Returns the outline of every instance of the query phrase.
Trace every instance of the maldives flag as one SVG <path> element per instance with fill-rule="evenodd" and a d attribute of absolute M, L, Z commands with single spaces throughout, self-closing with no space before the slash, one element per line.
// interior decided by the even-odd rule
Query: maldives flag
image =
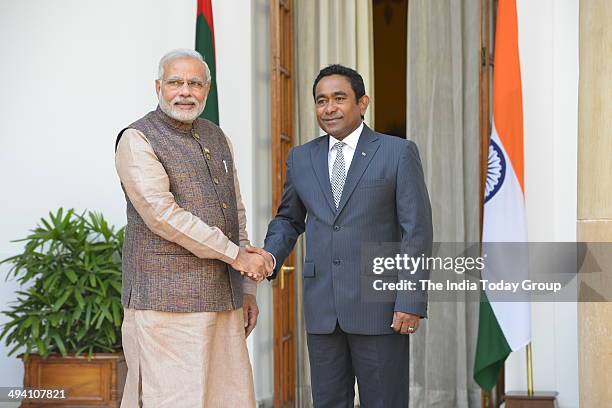
<path fill-rule="evenodd" d="M 214 31 L 212 7 L 211 0 L 198 0 L 196 27 L 196 37 L 195 48 L 203 57 L 209 67 L 211 75 L 211 84 L 210 89 L 204 110 L 201 117 L 209 120 L 219 125 L 218 101 L 218 97 L 216 81 L 216 69 L 215 54 Z"/>
<path fill-rule="evenodd" d="M 528 278 L 528 256 L 526 244 L 517 245 L 500 243 L 525 243 L 527 238 L 524 185 L 523 113 L 518 41 L 518 27 L 516 7 L 516 0 L 499 0 L 496 30 L 493 83 L 493 123 L 489 149 L 483 223 L 483 252 L 487 256 L 481 278 L 491 282 L 507 280 L 517 282 Z M 509 354 L 527 345 L 530 341 L 530 305 L 527 301 L 495 302 L 496 294 L 486 289 L 481 298 L 477 345 L 473 377 L 483 390 L 489 390 L 496 384 L 499 373 Z"/>

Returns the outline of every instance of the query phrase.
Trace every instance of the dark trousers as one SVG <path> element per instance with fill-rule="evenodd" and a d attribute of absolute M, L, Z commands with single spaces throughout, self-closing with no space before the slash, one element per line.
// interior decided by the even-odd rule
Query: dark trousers
<path fill-rule="evenodd" d="M 330 334 L 308 334 L 307 339 L 310 363 L 313 402 L 315 408 L 354 408 L 354 382 L 357 377 L 361 407 L 366 408 L 408 408 L 409 368 L 409 336 L 396 334 L 384 335 L 361 335 L 344 333 L 337 324 L 335 331 Z"/>

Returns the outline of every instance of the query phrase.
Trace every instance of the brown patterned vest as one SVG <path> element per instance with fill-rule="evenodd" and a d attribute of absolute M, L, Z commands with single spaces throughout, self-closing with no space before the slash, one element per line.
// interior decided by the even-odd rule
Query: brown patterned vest
<path fill-rule="evenodd" d="M 144 309 L 171 312 L 213 312 L 240 308 L 242 304 L 242 276 L 223 261 L 215 259 L 200 259 L 181 246 L 160 237 L 148 228 L 126 195 L 127 207 L 127 223 L 122 257 L 123 281 L 122 303 L 125 308 Z M 146 136 L 167 173 L 170 181 L 170 190 L 179 206 L 195 215 L 211 226 L 216 226 L 237 245 L 239 237 L 239 228 L 233 174 L 233 161 L 228 144 L 221 129 L 209 121 L 198 119 L 191 125 L 182 123 L 169 117 L 158 108 L 129 126 L 140 131 Z M 117 144 L 122 134 L 122 130 L 117 139 Z M 229 171 L 225 170 L 224 160 Z"/>

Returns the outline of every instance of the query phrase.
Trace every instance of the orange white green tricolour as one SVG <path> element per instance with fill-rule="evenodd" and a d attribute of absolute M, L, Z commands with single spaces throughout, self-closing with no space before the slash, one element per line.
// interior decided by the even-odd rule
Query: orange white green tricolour
<path fill-rule="evenodd" d="M 499 0 L 498 8 L 494 57 L 493 106 L 493 122 L 489 149 L 483 224 L 483 252 L 488 255 L 481 278 L 491 281 L 510 280 L 516 282 L 527 278 L 528 259 L 526 250 L 513 244 L 512 262 L 508 262 L 508 254 L 503 251 L 512 244 L 501 245 L 492 243 L 527 242 L 524 191 L 523 119 L 516 0 Z M 499 373 L 507 356 L 530 342 L 530 308 L 528 302 L 498 302 L 495 293 L 484 290 L 480 306 L 479 327 L 474 372 L 474 378 L 483 389 L 489 390 L 496 384 Z"/>

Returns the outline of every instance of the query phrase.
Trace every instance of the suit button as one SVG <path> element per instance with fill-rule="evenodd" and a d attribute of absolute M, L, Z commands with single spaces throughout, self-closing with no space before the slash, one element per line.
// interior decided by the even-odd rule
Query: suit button
<path fill-rule="evenodd" d="M 342 228 L 340 226 L 336 225 L 333 227 L 334 231 L 338 231 Z"/>
<path fill-rule="evenodd" d="M 229 206 L 225 203 L 222 203 L 222 207 L 223 209 L 227 209 L 228 207 Z"/>
<path fill-rule="evenodd" d="M 219 184 L 219 180 L 216 176 L 213 180 L 213 181 L 215 184 Z"/>
<path fill-rule="evenodd" d="M 232 233 L 230 232 L 228 232 L 227 237 L 231 239 L 232 237 Z"/>
<path fill-rule="evenodd" d="M 342 261 L 337 259 L 333 261 L 334 266 L 335 265 L 339 265 L 341 262 Z"/>

